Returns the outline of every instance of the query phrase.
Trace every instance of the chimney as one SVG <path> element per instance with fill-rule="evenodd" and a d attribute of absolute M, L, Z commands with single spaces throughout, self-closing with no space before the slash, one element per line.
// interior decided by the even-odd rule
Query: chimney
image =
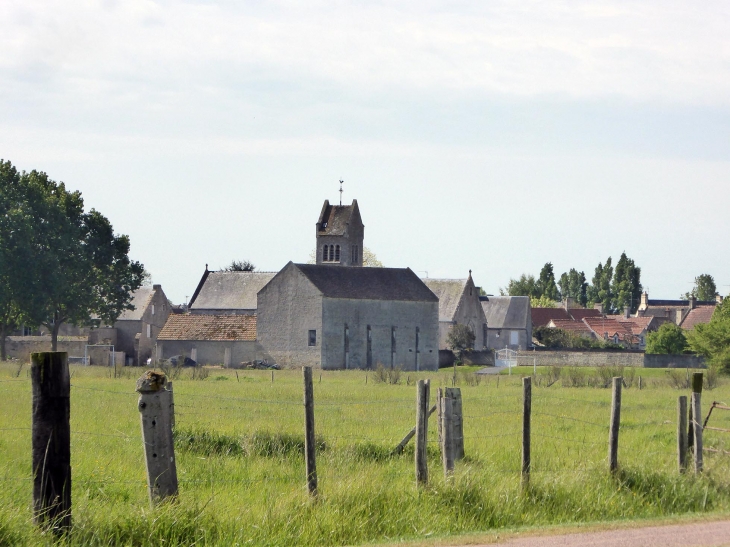
<path fill-rule="evenodd" d="M 641 296 L 639 310 L 644 310 L 648 308 L 648 292 L 644 291 Z"/>
<path fill-rule="evenodd" d="M 161 290 L 161 285 L 159 284 L 153 284 L 153 290 L 158 291 L 156 290 Z"/>
<path fill-rule="evenodd" d="M 567 312 L 570 309 L 575 307 L 575 302 L 573 298 L 571 297 L 566 297 L 563 301 L 564 307 Z"/>
<path fill-rule="evenodd" d="M 603 314 L 603 304 L 600 302 L 596 303 L 594 303 L 594 309 L 599 311 L 599 313 Z"/>
<path fill-rule="evenodd" d="M 683 315 L 683 311 L 681 308 L 676 310 L 676 318 L 675 322 L 678 326 L 679 325 L 682 323 Z"/>
<path fill-rule="evenodd" d="M 720 303 L 721 305 L 723 301 L 723 297 L 719 294 L 717 294 L 716 297 L 716 302 L 719 306 Z"/>
<path fill-rule="evenodd" d="M 623 309 L 623 316 L 626 320 L 627 319 L 630 317 L 630 307 L 627 305 L 625 305 Z"/>
<path fill-rule="evenodd" d="M 695 309 L 696 305 L 696 298 L 694 295 L 690 295 L 689 300 L 689 306 L 690 310 Z"/>

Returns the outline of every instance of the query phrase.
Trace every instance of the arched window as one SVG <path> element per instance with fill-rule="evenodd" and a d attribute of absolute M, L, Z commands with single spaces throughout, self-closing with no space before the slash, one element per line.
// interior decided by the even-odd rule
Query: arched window
<path fill-rule="evenodd" d="M 328 245 L 324 245 L 323 250 L 323 258 L 322 258 L 325 262 L 329 260 L 328 255 Z"/>
<path fill-rule="evenodd" d="M 334 261 L 334 245 L 330 245 L 329 248 L 329 259 L 330 261 Z"/>
<path fill-rule="evenodd" d="M 336 245 L 335 250 L 335 255 L 334 259 L 337 263 L 338 262 L 340 261 L 340 245 Z"/>

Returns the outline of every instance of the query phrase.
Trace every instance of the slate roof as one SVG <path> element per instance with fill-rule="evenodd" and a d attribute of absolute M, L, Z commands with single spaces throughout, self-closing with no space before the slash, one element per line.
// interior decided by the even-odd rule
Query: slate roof
<path fill-rule="evenodd" d="M 682 322 L 681 327 L 686 330 L 691 330 L 698 324 L 705 323 L 709 323 L 717 306 L 713 305 L 701 305 L 697 306 L 689 312 Z"/>
<path fill-rule="evenodd" d="M 437 302 L 438 298 L 411 269 L 387 268 L 337 267 L 326 265 L 294 264 L 325 297 L 336 298 L 380 300 Z"/>
<path fill-rule="evenodd" d="M 443 321 L 448 322 L 452 321 L 456 312 L 468 279 L 436 279 L 426 278 L 420 280 L 439 298 L 439 321 Z"/>
<path fill-rule="evenodd" d="M 550 308 L 532 307 L 531 312 L 532 325 L 534 329 L 541 326 L 546 326 L 550 321 L 556 319 L 569 320 L 572 318 L 564 308 Z"/>
<path fill-rule="evenodd" d="M 193 314 L 179 315 L 171 314 L 158 336 L 158 340 L 163 341 L 199 340 L 220 341 L 256 341 L 256 316 L 250 315 L 211 315 Z"/>
<path fill-rule="evenodd" d="M 505 329 L 526 329 L 530 320 L 530 299 L 526 296 L 491 296 L 480 300 L 481 305 L 486 317 L 488 328 Z"/>
<path fill-rule="evenodd" d="M 133 292 L 132 296 L 133 296 L 131 303 L 135 308 L 134 310 L 127 310 L 121 314 L 117 320 L 119 321 L 124 320 L 141 320 L 144 313 L 154 293 L 154 287 L 145 286 L 140 288 Z"/>
<path fill-rule="evenodd" d="M 201 309 L 206 310 L 257 310 L 257 294 L 276 274 L 272 272 L 244 272 L 210 271 L 207 275 L 195 299 L 190 306 L 191 310 Z"/>
<path fill-rule="evenodd" d="M 318 235 L 342 236 L 344 235 L 356 209 L 358 208 L 357 204 L 357 200 L 353 200 L 352 205 L 330 205 L 328 200 L 325 200 L 317 225 L 318 227 Z"/>

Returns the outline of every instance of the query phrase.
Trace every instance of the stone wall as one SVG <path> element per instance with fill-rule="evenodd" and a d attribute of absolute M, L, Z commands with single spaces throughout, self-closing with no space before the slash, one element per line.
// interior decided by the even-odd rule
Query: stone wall
<path fill-rule="evenodd" d="M 18 359 L 22 361 L 29 361 L 30 357 L 30 353 L 51 351 L 51 336 L 12 336 L 6 338 L 6 349 L 8 357 Z M 83 357 L 85 348 L 88 340 L 84 337 L 70 337 L 66 338 L 59 338 L 57 346 L 58 351 L 67 352 L 70 357 Z"/>
<path fill-rule="evenodd" d="M 181 355 L 191 357 L 192 349 L 196 348 L 196 362 L 202 365 L 224 365 L 233 367 L 256 360 L 266 360 L 272 364 L 276 361 L 264 349 L 260 344 L 254 341 L 210 341 L 206 340 L 184 341 L 158 341 L 156 354 L 158 361 Z"/>
<path fill-rule="evenodd" d="M 646 355 L 642 352 L 630 351 L 601 352 L 559 351 L 520 351 L 518 355 L 518 365 L 523 366 L 569 366 L 614 366 L 660 368 L 705 368 L 704 360 L 701 356 L 689 355 Z"/>

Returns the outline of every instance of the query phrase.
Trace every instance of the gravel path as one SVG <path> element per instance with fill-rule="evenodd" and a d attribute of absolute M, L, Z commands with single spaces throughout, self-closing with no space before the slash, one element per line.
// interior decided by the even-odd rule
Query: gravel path
<path fill-rule="evenodd" d="M 718 521 L 687 524 L 683 524 L 627 529 L 548 536 L 515 538 L 499 543 L 483 544 L 475 547 L 605 547 L 611 546 L 630 547 L 713 547 L 730 546 L 730 521 Z"/>

